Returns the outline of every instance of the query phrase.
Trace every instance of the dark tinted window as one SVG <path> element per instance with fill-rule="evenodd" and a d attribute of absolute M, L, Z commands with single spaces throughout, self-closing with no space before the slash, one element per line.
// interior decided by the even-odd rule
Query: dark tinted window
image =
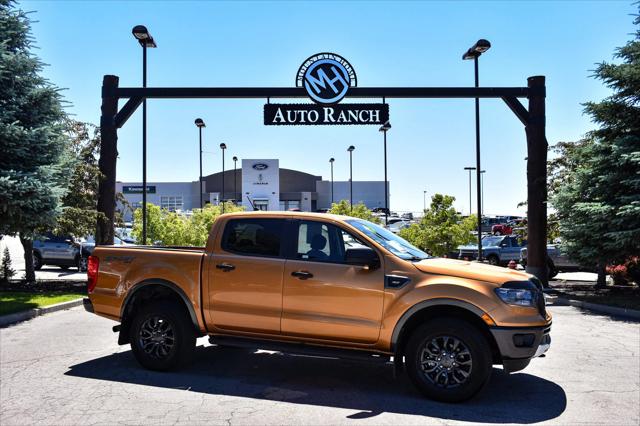
<path fill-rule="evenodd" d="M 222 249 L 232 252 L 249 255 L 266 256 L 280 256 L 281 238 L 283 230 L 284 221 L 279 219 L 235 219 L 228 222 L 223 236 Z"/>

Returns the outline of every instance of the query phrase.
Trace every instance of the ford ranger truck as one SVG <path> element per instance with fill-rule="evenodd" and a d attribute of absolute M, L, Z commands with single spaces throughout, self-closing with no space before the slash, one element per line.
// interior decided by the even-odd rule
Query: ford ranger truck
<path fill-rule="evenodd" d="M 326 214 L 287 212 L 241 212 L 221 215 L 213 225 L 205 248 L 186 248 L 135 246 L 97 246 L 88 263 L 88 294 L 86 310 L 121 323 L 113 328 L 119 333 L 118 344 L 130 344 L 135 357 L 142 366 L 154 370 L 172 370 L 190 361 L 198 337 L 208 336 L 213 344 L 341 357 L 375 359 L 394 363 L 397 371 L 405 370 L 416 387 L 429 398 L 451 402 L 464 401 L 480 391 L 489 379 L 494 364 L 502 365 L 507 372 L 519 371 L 549 349 L 551 321 L 538 280 L 530 274 L 483 264 L 432 257 L 378 225 L 356 218 Z"/>

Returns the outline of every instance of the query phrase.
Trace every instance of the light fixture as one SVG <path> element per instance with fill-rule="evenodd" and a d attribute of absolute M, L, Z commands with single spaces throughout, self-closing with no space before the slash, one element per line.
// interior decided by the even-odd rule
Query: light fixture
<path fill-rule="evenodd" d="M 463 60 L 470 60 L 475 58 L 479 56 L 483 53 L 487 51 L 491 46 L 490 42 L 485 39 L 479 39 L 473 46 L 467 50 L 463 56 Z"/>

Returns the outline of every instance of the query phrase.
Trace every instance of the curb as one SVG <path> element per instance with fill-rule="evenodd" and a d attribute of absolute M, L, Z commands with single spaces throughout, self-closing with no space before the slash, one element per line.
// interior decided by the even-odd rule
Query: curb
<path fill-rule="evenodd" d="M 4 327 L 8 325 L 24 321 L 49 313 L 69 309 L 83 304 L 83 298 L 81 297 L 78 299 L 60 303 L 40 308 L 36 308 L 11 314 L 0 316 L 0 327 Z"/>
<path fill-rule="evenodd" d="M 587 302 L 563 298 L 564 297 L 559 297 L 555 300 L 554 305 L 574 306 L 575 307 L 590 310 L 599 313 L 623 317 L 635 320 L 640 322 L 640 310 L 615 307 Z"/>

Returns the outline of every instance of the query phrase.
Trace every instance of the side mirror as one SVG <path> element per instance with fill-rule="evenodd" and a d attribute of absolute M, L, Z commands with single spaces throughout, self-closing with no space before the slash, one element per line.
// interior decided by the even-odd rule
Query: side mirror
<path fill-rule="evenodd" d="M 345 262 L 350 265 L 362 266 L 371 269 L 376 269 L 380 267 L 380 260 L 377 253 L 372 249 L 367 247 L 365 248 L 350 248 L 346 250 L 345 258 Z"/>

